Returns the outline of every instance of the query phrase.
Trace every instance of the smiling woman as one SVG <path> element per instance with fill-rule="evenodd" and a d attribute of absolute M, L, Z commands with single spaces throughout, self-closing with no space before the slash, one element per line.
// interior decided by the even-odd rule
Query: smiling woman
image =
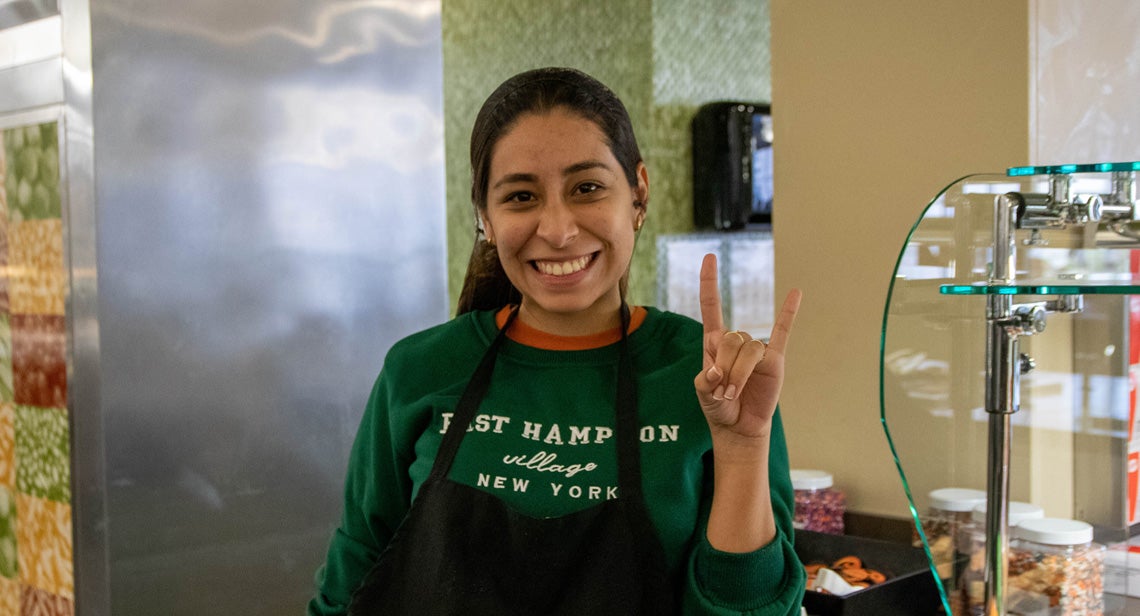
<path fill-rule="evenodd" d="M 767 346 L 743 332 L 724 332 L 714 259 L 707 258 L 701 273 L 702 324 L 683 316 L 625 303 L 626 282 L 637 234 L 648 210 L 649 180 L 625 107 L 605 85 L 574 69 L 529 70 L 506 81 L 483 104 L 472 133 L 473 203 L 479 227 L 456 319 L 402 340 L 389 351 L 360 427 L 350 462 L 342 523 L 334 537 L 310 614 L 746 614 L 784 616 L 799 613 L 805 575 L 792 550 L 792 493 L 783 430 L 776 403 L 782 383 L 784 351 L 800 299 L 791 293 Z"/>
<path fill-rule="evenodd" d="M 505 273 L 521 294 L 520 321 L 556 335 L 587 335 L 620 326 L 621 280 L 626 274 L 633 251 L 635 230 L 646 211 L 648 180 L 644 164 L 637 164 L 637 184 L 631 188 L 597 124 L 561 106 L 545 113 L 531 113 L 520 117 L 495 146 L 489 177 L 488 205 L 479 212 L 487 241 L 495 245 Z"/>
<path fill-rule="evenodd" d="M 476 232 L 476 240 L 458 304 L 459 314 L 474 309 L 492 309 L 521 299 L 504 271 L 491 237 L 486 234 L 489 208 L 496 197 L 521 204 L 545 195 L 535 192 L 535 186 L 509 186 L 521 182 L 537 183 L 540 179 L 534 164 L 555 147 L 564 166 L 546 171 L 557 180 L 556 196 L 570 203 L 614 203 L 614 191 L 627 190 L 632 197 L 624 202 L 630 215 L 638 216 L 630 231 L 640 230 L 648 204 L 648 178 L 628 114 L 623 104 L 606 86 L 578 72 L 565 70 L 541 70 L 524 73 L 507 80 L 487 99 L 476 118 L 471 138 L 472 202 L 481 227 Z M 510 147 L 514 143 L 530 149 L 526 156 Z M 598 87 L 580 87 L 578 74 Z M 619 289 L 624 293 L 627 273 L 623 272 Z M 574 195 L 563 192 L 571 179 Z M 503 190 L 504 183 L 515 190 Z M 551 128 L 559 131 L 555 133 L 544 132 Z M 523 123 L 531 126 L 518 130 Z"/>

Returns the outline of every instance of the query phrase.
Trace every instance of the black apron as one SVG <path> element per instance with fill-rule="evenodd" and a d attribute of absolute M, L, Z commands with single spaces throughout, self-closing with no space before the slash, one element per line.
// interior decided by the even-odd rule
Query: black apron
<path fill-rule="evenodd" d="M 667 575 L 664 552 L 647 512 L 641 486 L 635 382 L 627 340 L 628 310 L 624 305 L 617 384 L 616 429 L 619 497 L 562 517 L 538 519 L 521 514 L 487 492 L 452 481 L 447 477 L 461 441 L 490 384 L 496 356 L 518 311 L 514 310 L 485 354 L 461 398 L 430 472 L 402 523 L 356 593 L 349 608 L 350 616 L 397 615 L 622 615 L 666 615 L 678 612 L 677 593 Z"/>

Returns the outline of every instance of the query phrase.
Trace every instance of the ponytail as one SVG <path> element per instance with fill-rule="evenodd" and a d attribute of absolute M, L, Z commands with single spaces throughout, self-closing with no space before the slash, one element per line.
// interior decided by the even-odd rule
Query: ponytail
<path fill-rule="evenodd" d="M 494 245 L 482 238 L 480 234 L 475 241 L 457 306 L 457 315 L 479 310 L 497 310 L 508 304 L 521 304 L 521 295 L 508 278 L 500 262 Z"/>

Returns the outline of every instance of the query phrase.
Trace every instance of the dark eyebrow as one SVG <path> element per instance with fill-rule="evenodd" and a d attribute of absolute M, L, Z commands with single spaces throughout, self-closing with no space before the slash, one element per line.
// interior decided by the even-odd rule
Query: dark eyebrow
<path fill-rule="evenodd" d="M 564 176 L 568 176 L 580 172 L 592 169 L 599 168 L 609 170 L 609 167 L 603 162 L 595 160 L 588 160 L 574 164 L 564 169 L 563 174 Z"/>
<path fill-rule="evenodd" d="M 595 160 L 588 160 L 571 165 L 563 170 L 563 176 L 569 176 L 580 172 L 598 168 L 610 170 L 609 166 L 601 161 Z M 526 173 L 512 173 L 504 176 L 497 181 L 491 188 L 496 189 L 506 184 L 517 183 L 525 183 L 537 181 L 537 175 Z"/>
<path fill-rule="evenodd" d="M 513 183 L 536 182 L 538 177 L 533 174 L 521 173 L 513 173 L 505 176 L 495 183 L 491 188 L 495 189 L 505 184 Z"/>

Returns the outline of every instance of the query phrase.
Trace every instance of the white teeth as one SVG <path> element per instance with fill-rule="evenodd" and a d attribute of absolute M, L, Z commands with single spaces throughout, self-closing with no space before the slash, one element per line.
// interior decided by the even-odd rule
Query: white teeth
<path fill-rule="evenodd" d="M 562 262 L 556 262 L 536 261 L 536 266 L 540 272 L 548 275 L 561 276 L 572 274 L 582 270 L 591 260 L 591 256 L 585 256 L 573 260 Z"/>

